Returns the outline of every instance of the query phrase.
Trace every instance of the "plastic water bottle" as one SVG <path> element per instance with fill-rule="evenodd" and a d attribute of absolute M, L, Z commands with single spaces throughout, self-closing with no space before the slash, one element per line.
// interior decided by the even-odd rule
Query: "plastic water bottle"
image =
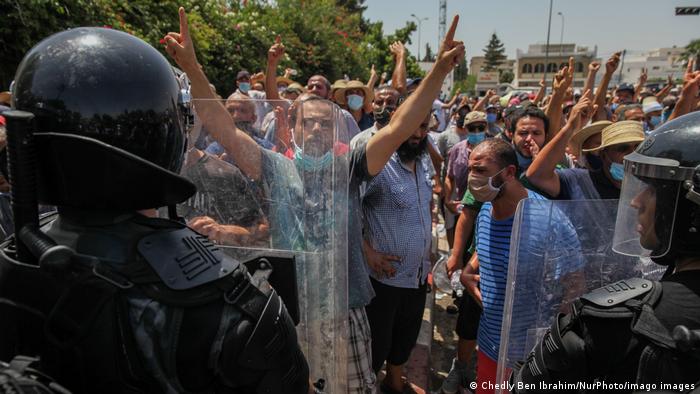
<path fill-rule="evenodd" d="M 452 275 L 450 281 L 451 288 L 456 292 L 457 296 L 457 297 L 461 297 L 463 294 L 464 289 L 465 289 L 460 280 L 460 278 L 462 270 L 461 269 L 452 273 Z"/>

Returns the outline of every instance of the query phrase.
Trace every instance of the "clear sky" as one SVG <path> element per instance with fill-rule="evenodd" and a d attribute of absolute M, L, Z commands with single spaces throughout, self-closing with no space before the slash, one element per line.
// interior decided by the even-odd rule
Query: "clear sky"
<path fill-rule="evenodd" d="M 561 12 L 564 16 L 563 39 L 565 43 L 573 43 L 591 48 L 598 45 L 598 57 L 606 57 L 617 50 L 647 50 L 661 47 L 684 46 L 693 39 L 700 38 L 700 16 L 675 16 L 675 6 L 700 6 L 700 0 L 553 0 L 550 43 L 559 44 L 563 18 L 556 13 Z M 515 58 L 516 49 L 526 50 L 529 44 L 546 42 L 549 0 L 447 0 L 447 24 L 448 28 L 454 14 L 460 14 L 460 21 L 456 37 L 466 42 L 468 59 L 475 55 L 482 55 L 491 33 L 496 32 L 503 43 L 509 58 Z M 425 43 L 429 42 L 434 51 L 438 45 L 439 0 L 366 0 L 367 9 L 363 15 L 372 21 L 383 20 L 385 33 L 391 33 L 410 20 L 416 21 L 410 14 L 429 19 L 422 22 L 421 41 L 421 55 L 425 54 Z M 411 53 L 416 55 L 418 36 L 416 31 L 412 36 Z"/>

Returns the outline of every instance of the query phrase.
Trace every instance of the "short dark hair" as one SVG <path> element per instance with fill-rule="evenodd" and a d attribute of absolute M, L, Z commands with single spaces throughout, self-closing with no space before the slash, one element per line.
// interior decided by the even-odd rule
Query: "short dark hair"
<path fill-rule="evenodd" d="M 519 120 L 526 117 L 532 117 L 541 119 L 544 123 L 545 134 L 549 127 L 549 120 L 545 113 L 542 110 L 535 106 L 528 106 L 514 112 L 511 116 L 510 132 L 515 134 Z"/>
<path fill-rule="evenodd" d="M 499 138 L 488 138 L 476 146 L 473 150 L 485 150 L 491 153 L 497 164 L 502 168 L 512 165 L 515 166 L 517 172 L 518 166 L 518 161 L 514 147 L 509 143 Z"/>
<path fill-rule="evenodd" d="M 380 85 L 374 89 L 374 93 L 376 96 L 379 92 L 384 91 L 388 91 L 399 96 L 400 94 L 397 89 L 387 84 L 384 84 Z"/>

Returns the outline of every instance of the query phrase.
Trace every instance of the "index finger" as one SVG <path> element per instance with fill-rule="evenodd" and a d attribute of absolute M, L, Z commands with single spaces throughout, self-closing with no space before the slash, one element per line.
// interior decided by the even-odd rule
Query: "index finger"
<path fill-rule="evenodd" d="M 178 11 L 179 11 L 179 16 L 180 32 L 181 36 L 185 39 L 189 39 L 188 23 L 187 18 L 184 7 L 180 7 Z"/>
<path fill-rule="evenodd" d="M 459 21 L 459 15 L 455 15 L 453 19 L 452 23 L 444 39 L 444 42 L 449 42 L 453 41 L 458 23 Z"/>
<path fill-rule="evenodd" d="M 568 65 L 569 63 L 569 67 L 570 73 L 573 69 L 574 71 L 574 59 L 575 58 L 571 57 L 569 59 Z"/>
<path fill-rule="evenodd" d="M 275 44 L 280 44 L 281 42 L 281 35 L 277 35 L 275 39 Z"/>

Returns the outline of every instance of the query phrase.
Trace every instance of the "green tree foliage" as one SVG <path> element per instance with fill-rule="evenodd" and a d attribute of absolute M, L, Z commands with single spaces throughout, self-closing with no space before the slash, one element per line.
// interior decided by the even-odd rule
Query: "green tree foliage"
<path fill-rule="evenodd" d="M 434 62 L 435 60 L 435 56 L 429 43 L 426 43 L 425 50 L 425 54 L 422 60 L 424 62 Z"/>
<path fill-rule="evenodd" d="M 700 57 L 700 39 L 694 39 L 685 47 L 684 51 L 681 55 L 680 58 L 686 62 L 691 59 Z"/>
<path fill-rule="evenodd" d="M 484 71 L 492 71 L 498 68 L 506 59 L 504 45 L 497 36 L 495 32 L 493 32 L 489 42 L 483 50 L 485 59 Z"/>
<path fill-rule="evenodd" d="M 415 23 L 408 21 L 404 27 L 389 35 L 384 34 L 381 22 L 369 22 L 362 17 L 364 0 L 251 0 L 244 2 L 225 0 L 26 0 L 24 1 L 0 1 L 0 14 L 4 16 L 0 28 L 0 52 L 4 56 L 0 68 L 0 90 L 7 88 L 21 59 L 28 50 L 42 39 L 56 32 L 79 26 L 105 26 L 128 32 L 141 38 L 164 53 L 160 40 L 167 32 L 179 30 L 177 10 L 181 4 L 187 10 L 192 34 L 199 60 L 211 81 L 223 97 L 234 89 L 236 72 L 242 68 L 254 72 L 264 70 L 268 50 L 277 35 L 281 36 L 287 52 L 278 72 L 289 66 L 299 72 L 294 78 L 303 84 L 313 74 L 323 74 L 333 81 L 346 75 L 364 80 L 368 78 L 371 65 L 375 64 L 378 72 L 386 71 L 390 76 L 394 63 L 389 48 L 389 43 L 398 40 L 408 44 L 410 35 L 417 29 Z M 407 63 L 408 75 L 414 77 L 423 75 L 413 57 L 409 57 Z"/>
<path fill-rule="evenodd" d="M 499 82 L 502 83 L 510 83 L 514 80 L 514 75 L 512 71 L 508 70 L 504 71 L 499 73 Z"/>

